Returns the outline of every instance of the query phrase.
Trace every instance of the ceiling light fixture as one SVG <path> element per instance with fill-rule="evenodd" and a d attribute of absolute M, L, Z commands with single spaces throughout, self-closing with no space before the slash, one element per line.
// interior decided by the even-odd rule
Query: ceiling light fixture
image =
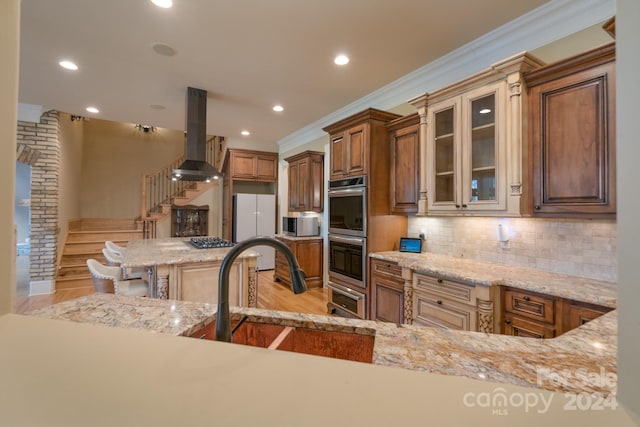
<path fill-rule="evenodd" d="M 492 110 L 488 108 L 484 108 L 479 111 L 480 114 L 487 114 L 491 112 Z"/>
<path fill-rule="evenodd" d="M 91 113 L 95 113 L 93 114 L 99 113 L 99 111 L 96 107 L 90 106 L 91 107 L 87 107 L 86 110 L 87 111 Z"/>
<path fill-rule="evenodd" d="M 335 56 L 334 63 L 337 65 L 344 65 L 348 64 L 350 60 L 349 57 L 343 54 L 342 54 Z"/>
<path fill-rule="evenodd" d="M 154 4 L 159 7 L 164 8 L 171 8 L 172 6 L 172 0 L 151 0 L 153 4 Z"/>
<path fill-rule="evenodd" d="M 177 52 L 174 48 L 164 43 L 159 42 L 157 43 L 152 44 L 152 48 L 154 52 L 162 56 L 167 56 L 169 57 L 174 56 L 178 53 Z"/>
<path fill-rule="evenodd" d="M 72 71 L 78 70 L 78 66 L 74 63 L 72 61 L 66 60 L 64 60 L 59 62 L 59 65 L 64 68 L 70 70 L 74 70 Z"/>
<path fill-rule="evenodd" d="M 249 136 L 250 134 L 251 133 L 247 130 L 243 130 L 242 132 L 241 130 L 241 135 L 245 136 Z"/>
<path fill-rule="evenodd" d="M 277 112 L 281 112 L 285 110 L 284 109 L 281 105 L 276 105 L 273 107 L 273 111 Z"/>
<path fill-rule="evenodd" d="M 146 133 L 149 132 L 154 132 L 158 129 L 154 126 L 146 125 L 139 124 L 137 124 L 136 123 L 135 128 L 142 131 Z"/>

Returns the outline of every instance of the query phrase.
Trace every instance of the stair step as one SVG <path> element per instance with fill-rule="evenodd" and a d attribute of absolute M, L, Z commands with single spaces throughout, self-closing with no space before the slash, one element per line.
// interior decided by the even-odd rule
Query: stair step
<path fill-rule="evenodd" d="M 82 265 L 78 265 L 71 267 L 62 267 L 58 270 L 57 274 L 57 278 L 70 278 L 78 276 L 86 276 L 90 274 L 88 268 L 86 264 Z"/>
<path fill-rule="evenodd" d="M 136 230 L 138 227 L 135 220 L 125 219 L 94 218 L 86 218 L 69 222 L 69 230 L 74 231 L 90 231 L 95 230 L 99 231 L 112 230 Z"/>
<path fill-rule="evenodd" d="M 106 261 L 102 252 L 97 253 L 93 253 L 87 254 L 88 253 L 74 254 L 63 254 L 60 265 L 65 267 L 71 265 L 86 265 L 86 260 L 91 258 L 96 260 L 104 264 Z"/>
<path fill-rule="evenodd" d="M 142 234 L 141 230 L 116 230 L 114 231 L 69 231 L 67 238 L 67 243 L 103 241 L 111 240 L 112 241 L 125 241 L 142 238 Z"/>
<path fill-rule="evenodd" d="M 91 254 L 98 254 L 102 253 L 102 249 L 105 248 L 105 244 L 103 240 L 102 242 L 92 242 L 68 243 L 66 244 L 63 252 L 63 256 L 66 255 Z"/>

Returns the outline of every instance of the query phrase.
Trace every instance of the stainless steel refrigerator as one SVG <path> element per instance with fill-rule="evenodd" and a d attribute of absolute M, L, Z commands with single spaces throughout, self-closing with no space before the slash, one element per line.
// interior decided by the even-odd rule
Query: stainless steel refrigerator
<path fill-rule="evenodd" d="M 244 194 L 240 193 L 233 196 L 233 219 L 232 242 L 239 242 L 255 236 L 266 236 L 273 237 L 275 234 L 276 206 L 275 195 L 269 194 Z M 257 264 L 259 270 L 269 270 L 275 268 L 275 249 L 265 246 L 258 246 L 251 248 L 262 255 L 258 257 Z"/>

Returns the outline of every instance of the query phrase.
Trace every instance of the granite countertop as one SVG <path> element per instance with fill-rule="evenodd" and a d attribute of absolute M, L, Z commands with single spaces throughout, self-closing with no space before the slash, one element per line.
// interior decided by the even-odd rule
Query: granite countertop
<path fill-rule="evenodd" d="M 615 308 L 617 299 L 617 283 L 568 275 L 521 267 L 516 267 L 430 253 L 406 253 L 395 251 L 371 253 L 369 257 L 395 262 L 402 267 L 411 269 L 418 273 L 436 275 L 441 277 L 474 285 L 493 286 L 504 285 L 569 299 Z"/>
<path fill-rule="evenodd" d="M 125 268 L 136 267 L 149 267 L 159 265 L 169 265 L 193 262 L 222 261 L 228 252 L 230 248 L 197 249 L 188 243 L 190 238 L 158 238 L 156 239 L 142 239 L 132 240 L 128 242 L 126 253 L 123 256 L 122 266 Z M 243 252 L 239 255 L 239 259 L 260 256 L 256 251 L 248 250 Z"/>
<path fill-rule="evenodd" d="M 600 393 L 604 395 L 616 394 L 617 319 L 615 310 L 557 338 L 544 340 L 408 325 L 398 325 L 380 322 L 250 308 L 231 308 L 232 316 L 248 315 L 252 321 L 282 324 L 289 326 L 375 335 L 373 364 L 441 374 L 460 376 L 494 382 L 540 388 L 553 391 Z M 33 316 L 132 329 L 140 329 L 158 333 L 187 336 L 215 320 L 216 306 L 208 304 L 116 296 L 104 294 L 94 294 L 31 312 Z"/>
<path fill-rule="evenodd" d="M 324 238 L 320 235 L 310 236 L 292 236 L 284 234 L 277 234 L 275 237 L 287 240 L 294 241 L 298 241 L 317 240 L 321 240 Z"/>

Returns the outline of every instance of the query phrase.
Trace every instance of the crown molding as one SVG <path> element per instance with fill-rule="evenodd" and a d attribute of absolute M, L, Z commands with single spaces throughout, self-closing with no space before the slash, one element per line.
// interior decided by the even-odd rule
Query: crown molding
<path fill-rule="evenodd" d="M 400 78 L 330 114 L 292 133 L 279 141 L 279 152 L 287 152 L 326 136 L 322 128 L 367 108 L 390 109 L 405 103 L 410 99 L 431 91 L 441 88 L 482 70 L 493 63 L 522 51 L 529 51 L 543 46 L 606 20 L 615 14 L 615 0 L 553 0 L 480 37 L 442 57 Z"/>

